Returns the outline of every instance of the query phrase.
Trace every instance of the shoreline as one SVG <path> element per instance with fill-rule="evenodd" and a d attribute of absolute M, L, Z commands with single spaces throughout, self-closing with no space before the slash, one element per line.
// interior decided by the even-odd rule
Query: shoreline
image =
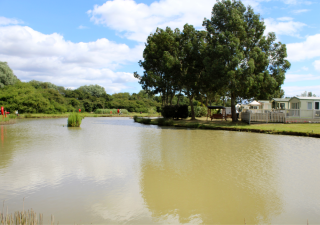
<path fill-rule="evenodd" d="M 215 121 L 211 122 L 212 121 L 197 120 L 193 121 L 189 120 L 167 120 L 168 122 L 163 123 L 159 125 L 159 120 L 155 119 L 146 119 L 137 117 L 134 122 L 136 122 L 149 125 L 168 126 L 180 128 L 190 128 L 212 130 L 222 130 L 227 131 L 246 132 L 282 135 L 300 136 L 307 137 L 320 138 L 320 125 L 314 126 L 314 124 L 308 125 L 310 124 L 301 124 L 297 129 L 297 125 L 290 127 L 294 130 L 288 130 L 291 124 L 260 124 L 248 125 L 241 122 L 234 123 L 230 121 L 224 123 L 219 121 Z M 299 127 L 309 128 L 310 132 L 299 131 Z M 267 126 L 272 126 L 273 129 L 268 129 Z M 316 130 L 316 132 L 312 131 Z"/>

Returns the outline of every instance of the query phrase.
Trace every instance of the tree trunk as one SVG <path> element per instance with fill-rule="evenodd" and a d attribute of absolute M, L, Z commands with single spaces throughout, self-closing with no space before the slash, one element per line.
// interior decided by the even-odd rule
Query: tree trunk
<path fill-rule="evenodd" d="M 206 96 L 206 100 L 207 114 L 207 121 L 208 119 L 209 114 L 208 101 L 208 96 Z M 211 115 L 210 114 L 210 116 L 211 116 Z"/>
<path fill-rule="evenodd" d="M 225 108 L 226 103 L 225 105 L 225 96 L 223 96 L 223 105 Z"/>
<path fill-rule="evenodd" d="M 237 122 L 238 120 L 236 112 L 235 105 L 236 98 L 234 94 L 231 94 L 231 106 L 232 120 L 233 122 Z"/>
<path fill-rule="evenodd" d="M 193 96 L 190 96 L 188 95 L 190 105 L 191 109 L 191 120 L 195 120 L 195 115 L 193 103 Z"/>
<path fill-rule="evenodd" d="M 181 92 L 181 90 L 178 96 L 177 105 L 179 105 L 180 98 Z"/>

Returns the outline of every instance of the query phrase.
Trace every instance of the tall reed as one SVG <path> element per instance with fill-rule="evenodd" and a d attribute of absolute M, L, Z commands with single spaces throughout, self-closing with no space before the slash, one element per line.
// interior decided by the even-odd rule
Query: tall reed
<path fill-rule="evenodd" d="M 73 113 L 70 114 L 68 118 L 68 127 L 80 127 L 82 120 L 82 118 L 80 114 L 78 113 L 73 112 Z"/>
<path fill-rule="evenodd" d="M 42 225 L 43 223 L 43 214 L 39 214 L 39 217 L 37 217 L 37 214 L 31 208 L 31 211 L 21 211 L 23 212 L 18 211 L 13 214 L 8 214 L 8 210 L 6 214 L 4 213 L 0 213 L 0 224 L 3 225 L 15 224 L 22 225 Z M 53 220 L 51 223 L 52 224 Z"/>

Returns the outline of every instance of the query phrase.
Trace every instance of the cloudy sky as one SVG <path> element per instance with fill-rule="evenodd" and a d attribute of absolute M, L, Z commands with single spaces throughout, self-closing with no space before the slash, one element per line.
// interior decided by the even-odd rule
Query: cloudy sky
<path fill-rule="evenodd" d="M 216 0 L 161 0 L 157 1 L 149 0 L 55 0 L 0 0 L 0 61 L 6 61 L 20 80 L 25 81 L 35 80 L 51 82 L 55 84 L 71 88 L 76 88 L 82 85 L 97 84 L 104 86 L 108 93 L 125 92 L 138 92 L 141 88 L 133 76 L 133 72 L 143 73 L 137 62 L 142 58 L 142 54 L 147 36 L 158 27 L 182 28 L 185 23 L 191 24 L 201 30 L 204 17 L 210 18 L 212 8 Z M 260 13 L 267 27 L 267 32 L 275 32 L 279 41 L 287 44 L 288 58 L 292 65 L 286 76 L 283 88 L 287 96 L 298 95 L 305 91 L 311 91 L 320 97 L 320 0 L 243 0 L 244 5 L 251 5 L 256 13 Z"/>

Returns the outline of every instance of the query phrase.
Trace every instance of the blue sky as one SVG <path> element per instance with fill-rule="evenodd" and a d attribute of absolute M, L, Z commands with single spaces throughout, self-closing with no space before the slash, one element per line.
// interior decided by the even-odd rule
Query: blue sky
<path fill-rule="evenodd" d="M 20 80 L 25 81 L 36 80 L 47 81 L 70 88 L 76 88 L 82 85 L 91 84 L 98 84 L 104 87 L 108 93 L 125 92 L 138 92 L 141 88 L 132 75 L 135 71 L 143 73 L 137 62 L 142 58 L 144 43 L 148 35 L 158 27 L 182 28 L 185 23 L 193 24 L 197 29 L 203 29 L 202 24 L 204 17 L 210 18 L 211 11 L 216 0 L 163 0 L 159 1 L 145 0 L 70 0 L 66 1 L 54 0 L 0 0 L 0 61 L 6 61 Z M 305 91 L 311 91 L 320 97 L 320 0 L 243 0 L 244 5 L 251 5 L 256 13 L 260 13 L 267 27 L 266 32 L 275 32 L 280 42 L 287 44 L 288 58 L 292 65 L 286 76 L 283 88 L 287 96 L 298 95 Z"/>

